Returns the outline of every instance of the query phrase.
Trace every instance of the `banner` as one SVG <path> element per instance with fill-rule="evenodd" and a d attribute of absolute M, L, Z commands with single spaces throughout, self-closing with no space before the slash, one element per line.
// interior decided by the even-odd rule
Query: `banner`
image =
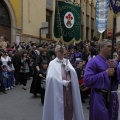
<path fill-rule="evenodd" d="M 106 29 L 108 25 L 108 14 L 109 4 L 109 0 L 97 0 L 96 5 L 96 24 L 97 30 L 101 33 L 103 33 Z"/>
<path fill-rule="evenodd" d="M 120 12 L 120 0 L 110 0 L 111 6 L 115 14 L 116 14 Z"/>
<path fill-rule="evenodd" d="M 57 2 L 56 3 L 55 15 L 54 26 L 54 36 L 57 38 L 63 37 L 63 41 L 68 43 L 72 41 L 72 40 L 79 41 L 80 41 L 81 35 L 81 8 L 72 4 L 61 1 L 59 1 Z"/>

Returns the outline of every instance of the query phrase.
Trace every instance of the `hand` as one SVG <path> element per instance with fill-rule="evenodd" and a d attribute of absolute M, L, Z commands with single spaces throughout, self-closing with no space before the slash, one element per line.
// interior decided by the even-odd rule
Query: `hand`
<path fill-rule="evenodd" d="M 114 72 L 115 72 L 114 68 L 108 68 L 106 71 L 106 72 L 108 75 L 109 76 L 113 76 Z"/>
<path fill-rule="evenodd" d="M 86 87 L 82 90 L 84 92 L 90 88 Z"/>
<path fill-rule="evenodd" d="M 40 77 L 44 78 L 42 74 L 39 74 L 39 78 Z"/>
<path fill-rule="evenodd" d="M 70 68 L 67 64 L 65 67 L 65 71 L 67 72 L 70 71 Z"/>
<path fill-rule="evenodd" d="M 113 60 L 109 60 L 108 62 L 109 68 L 115 68 L 116 66 L 115 61 Z"/>
<path fill-rule="evenodd" d="M 67 87 L 69 85 L 70 81 L 64 80 L 62 81 L 64 86 Z"/>

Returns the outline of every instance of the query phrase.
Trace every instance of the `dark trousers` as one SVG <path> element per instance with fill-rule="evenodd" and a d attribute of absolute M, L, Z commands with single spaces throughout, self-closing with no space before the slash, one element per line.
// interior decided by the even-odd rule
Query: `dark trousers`
<path fill-rule="evenodd" d="M 43 88 L 41 88 L 41 101 L 42 105 L 44 105 L 44 101 L 45 93 L 45 89 Z"/>
<path fill-rule="evenodd" d="M 5 89 L 2 77 L 2 73 L 0 73 L 0 90 L 1 92 L 5 92 Z"/>
<path fill-rule="evenodd" d="M 21 77 L 23 86 L 26 86 L 27 83 L 28 73 L 22 73 L 21 71 Z"/>
<path fill-rule="evenodd" d="M 1 92 L 5 92 L 5 89 L 3 81 L 0 81 L 1 86 L 0 84 L 1 90 Z"/>
<path fill-rule="evenodd" d="M 16 85 L 20 83 L 21 84 L 22 84 L 21 77 L 20 73 L 21 74 L 20 72 L 16 70 L 14 75 L 15 75 L 16 82 L 15 80 Z"/>

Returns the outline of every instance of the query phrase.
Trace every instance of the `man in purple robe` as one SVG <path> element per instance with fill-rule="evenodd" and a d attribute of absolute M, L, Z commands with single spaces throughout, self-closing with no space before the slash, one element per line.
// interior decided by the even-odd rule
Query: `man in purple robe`
<path fill-rule="evenodd" d="M 116 66 L 114 61 L 113 60 L 109 60 L 111 54 L 112 48 L 112 44 L 110 40 L 104 39 L 100 44 L 100 51 L 99 55 L 98 55 L 94 58 L 89 61 L 86 66 L 84 77 L 84 82 L 85 86 L 90 87 L 91 89 L 90 107 L 90 119 L 88 120 L 117 120 L 118 117 L 111 119 L 112 117 L 111 113 L 114 112 L 114 113 L 118 112 L 118 104 L 117 104 L 116 104 L 117 106 L 113 106 L 115 107 L 115 111 L 111 110 L 110 111 L 111 107 L 110 103 L 115 101 L 112 101 L 116 99 L 116 102 L 118 103 L 118 99 L 116 96 L 114 99 L 112 99 L 113 95 L 112 93 L 108 104 L 107 100 L 108 96 L 108 92 L 110 89 L 110 77 L 114 75 L 115 75 L 114 80 L 116 84 L 115 83 L 112 87 L 112 90 L 117 90 L 117 88 L 114 88 L 117 83 L 118 86 L 118 81 L 119 81 L 117 76 L 120 75 L 120 74 L 116 74 L 118 73 L 114 71 L 118 69 Z M 116 115 L 118 115 L 117 113 Z"/>

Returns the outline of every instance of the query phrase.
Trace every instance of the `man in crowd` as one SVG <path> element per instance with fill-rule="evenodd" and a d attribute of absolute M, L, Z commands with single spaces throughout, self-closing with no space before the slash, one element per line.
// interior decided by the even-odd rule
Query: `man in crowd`
<path fill-rule="evenodd" d="M 119 81 L 118 76 L 120 76 L 120 74 L 117 74 L 116 72 L 118 68 L 116 66 L 114 61 L 109 59 L 111 55 L 112 48 L 112 44 L 110 40 L 106 39 L 100 43 L 100 51 L 99 55 L 98 55 L 94 58 L 89 61 L 88 62 L 86 66 L 84 77 L 84 82 L 85 86 L 90 87 L 91 89 L 90 109 L 90 120 L 117 120 L 118 116 L 117 117 L 118 109 L 118 100 L 116 95 L 116 98 L 112 99 L 113 95 L 110 96 L 112 97 L 108 97 L 108 92 L 110 89 L 114 91 L 118 90 L 117 89 L 116 85 L 118 86 Z M 115 84 L 113 84 L 112 89 L 110 88 L 111 82 L 110 78 L 112 75 L 114 79 L 113 79 Z M 111 107 L 111 102 L 112 104 L 114 100 L 116 103 L 117 104 L 112 107 L 114 107 L 114 111 Z M 108 98 L 110 98 L 109 102 L 108 99 Z"/>
<path fill-rule="evenodd" d="M 77 75 L 74 69 L 68 60 L 64 58 L 65 53 L 66 55 L 66 50 L 64 46 L 60 45 L 57 45 L 55 49 L 56 56 L 57 56 L 54 60 L 50 62 L 48 70 L 48 72 L 46 80 L 46 89 L 44 107 L 43 116 L 43 120 L 80 120 L 84 120 L 83 113 L 83 111 L 81 101 Z"/>

